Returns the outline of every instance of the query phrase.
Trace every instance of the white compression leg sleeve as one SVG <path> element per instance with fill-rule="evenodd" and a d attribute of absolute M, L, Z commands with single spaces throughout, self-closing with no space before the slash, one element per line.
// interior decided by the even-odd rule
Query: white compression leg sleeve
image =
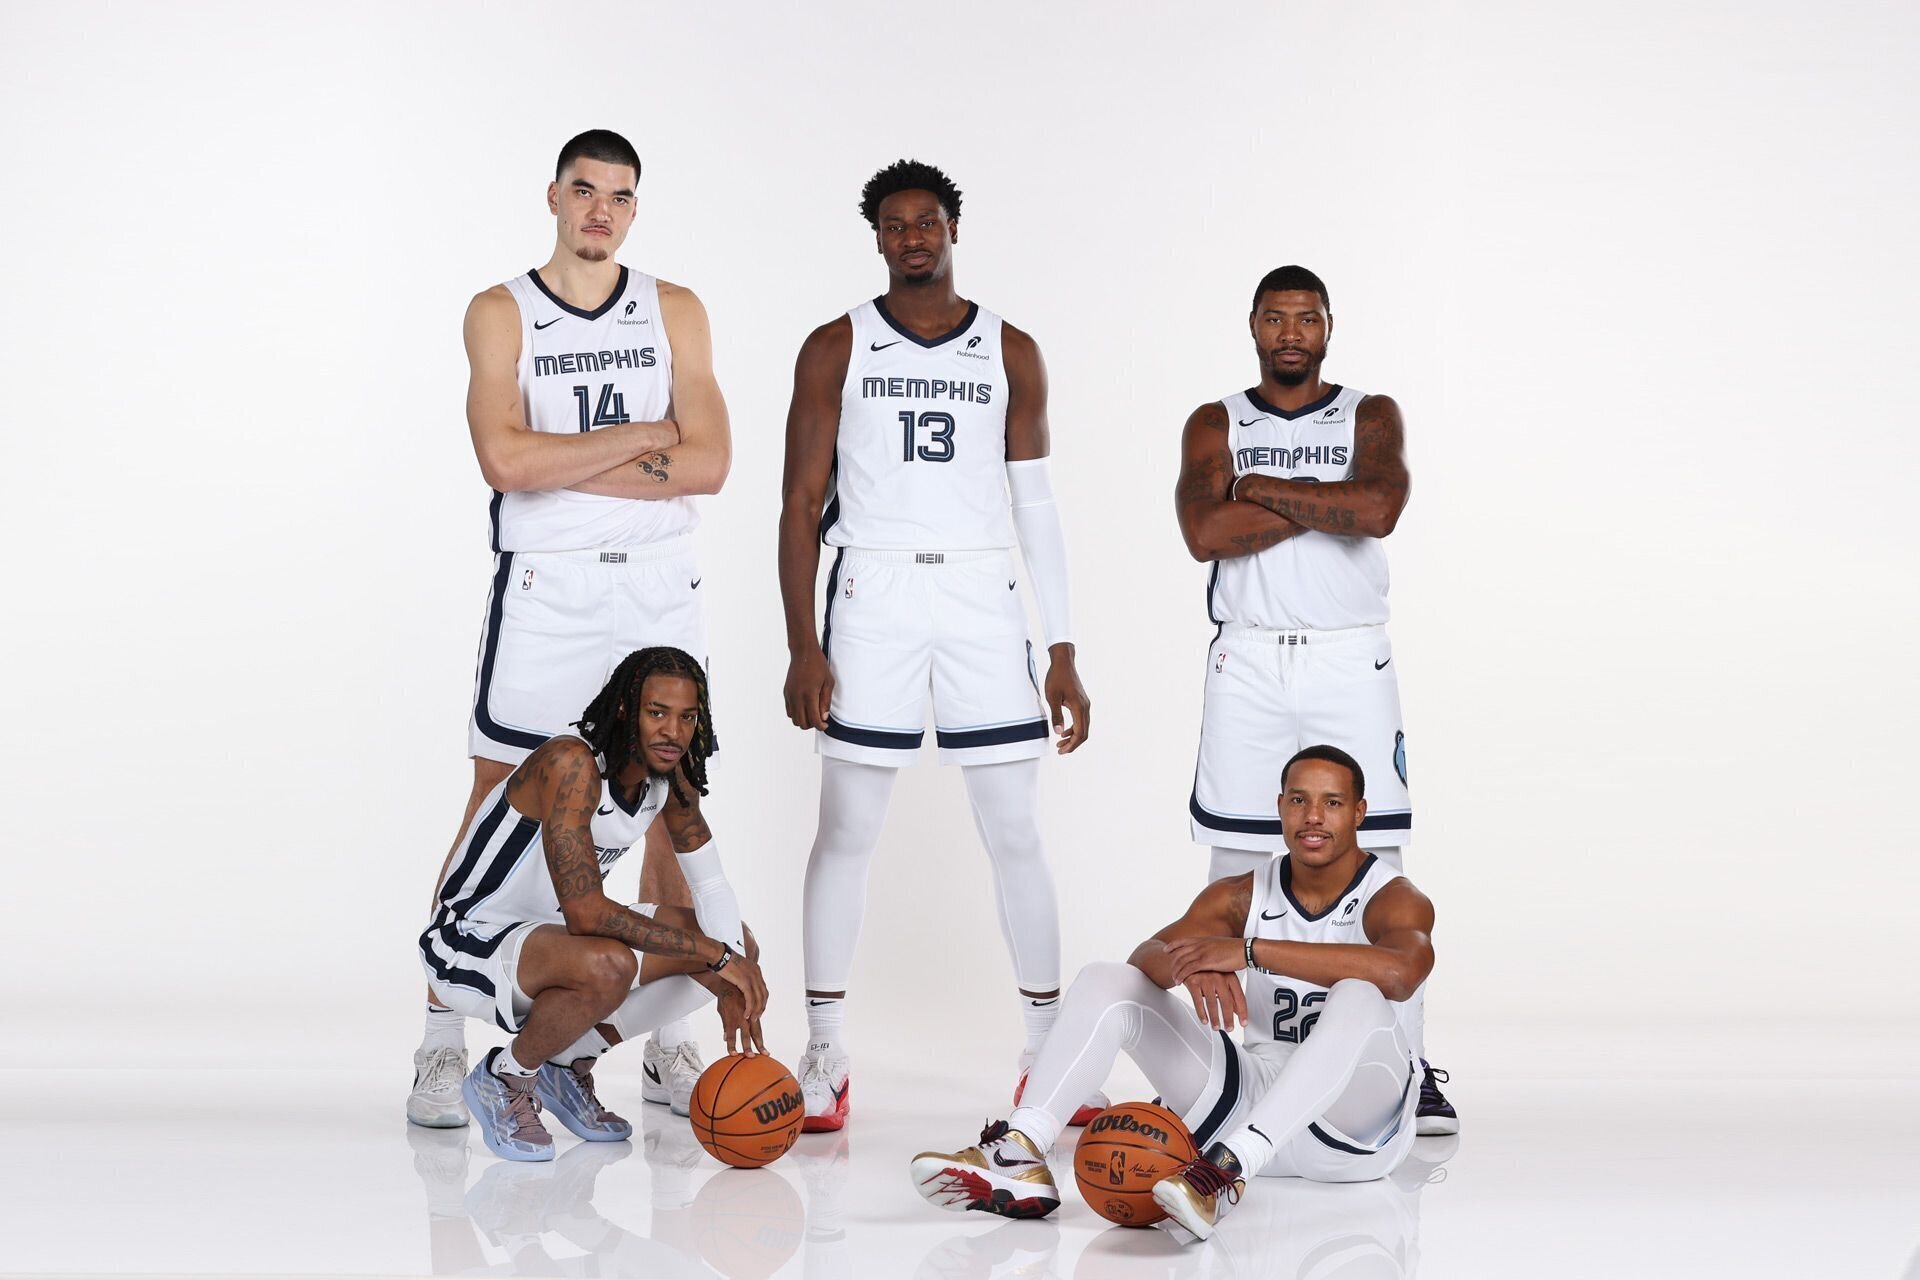
<path fill-rule="evenodd" d="M 822 757 L 818 830 L 806 869 L 803 892 L 803 949 L 805 986 L 810 991 L 846 991 L 855 947 L 865 908 L 869 867 L 884 821 L 896 769 Z"/>
<path fill-rule="evenodd" d="M 629 1042 L 673 1021 L 689 1016 L 714 998 L 711 992 L 688 976 L 674 975 L 635 986 L 621 1004 L 605 1021 L 616 1029 L 622 1042 Z"/>
<path fill-rule="evenodd" d="M 1235 1129 L 1220 1139 L 1234 1154 L 1246 1174 L 1256 1174 L 1311 1123 L 1321 1118 L 1358 1141 L 1373 1142 L 1398 1114 L 1407 1080 L 1409 1051 L 1393 1006 L 1372 983 L 1347 978 L 1332 985 L 1313 1031 L 1290 1056 L 1271 1087 L 1258 1099 Z"/>
<path fill-rule="evenodd" d="M 1037 820 L 1038 759 L 964 766 L 962 772 L 976 825 L 991 861 L 1002 930 L 1010 952 L 1017 985 L 1032 992 L 1057 990 L 1060 982 L 1060 934 L 1057 901 L 1052 876 L 1044 855 Z"/>
<path fill-rule="evenodd" d="M 1227 878 L 1256 871 L 1262 868 L 1276 855 L 1265 851 L 1236 849 L 1220 846 L 1212 846 L 1210 853 L 1208 884 Z"/>
<path fill-rule="evenodd" d="M 1043 1153 L 1050 1149 L 1077 1108 L 1104 1082 L 1119 1052 L 1125 1052 L 1140 1066 L 1169 1109 L 1185 1115 L 1206 1088 L 1218 1034 L 1200 1023 L 1185 998 L 1156 986 L 1141 971 L 1126 963 L 1097 962 L 1084 967 L 1063 999 L 1060 1017 L 1042 1045 L 1030 1071 L 1022 1105 L 1009 1116 L 1009 1125 L 1029 1137 Z"/>

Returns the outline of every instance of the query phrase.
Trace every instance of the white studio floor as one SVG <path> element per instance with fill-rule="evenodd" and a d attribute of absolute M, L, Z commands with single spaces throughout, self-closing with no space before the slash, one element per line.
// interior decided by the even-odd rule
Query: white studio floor
<path fill-rule="evenodd" d="M 607 1066 L 602 1093 L 643 1130 L 633 1143 L 589 1146 L 560 1133 L 558 1160 L 534 1167 L 495 1160 L 469 1130 L 420 1131 L 401 1117 L 405 1080 L 355 1071 L 7 1071 L 8 1160 L 0 1169 L 0 1275 L 516 1275 L 938 1280 L 1312 1277 L 1817 1276 L 1920 1280 L 1920 1079 L 1914 1075 L 1764 1074 L 1764 1062 L 1720 1082 L 1693 1068 L 1674 1076 L 1585 1070 L 1556 1077 L 1503 1074 L 1495 1053 L 1453 1065 L 1462 1136 L 1420 1140 L 1414 1163 L 1388 1182 L 1333 1188 L 1261 1178 L 1211 1242 L 1180 1244 L 1163 1231 L 1109 1228 L 1070 1192 L 1052 1220 L 1025 1224 L 930 1209 L 908 1186 L 905 1163 L 916 1150 L 968 1143 L 1001 1090 L 908 1069 L 857 1074 L 855 1116 L 843 1134 L 806 1136 L 791 1154 L 763 1171 L 726 1171 L 696 1146 L 685 1121 L 638 1102 L 637 1081 Z M 1126 1075 L 1110 1091 L 1129 1097 Z"/>

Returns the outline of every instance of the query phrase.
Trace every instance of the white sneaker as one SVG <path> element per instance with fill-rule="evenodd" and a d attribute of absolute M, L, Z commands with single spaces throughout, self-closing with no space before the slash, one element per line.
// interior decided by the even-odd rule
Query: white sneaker
<path fill-rule="evenodd" d="M 468 1071 L 468 1058 L 465 1050 L 443 1047 L 435 1050 L 419 1049 L 413 1056 L 415 1079 L 406 1104 L 407 1119 L 413 1124 L 430 1128 L 456 1128 L 469 1124 L 468 1110 L 461 1095 L 462 1082 Z"/>
<path fill-rule="evenodd" d="M 650 1038 L 643 1048 L 642 1100 L 651 1103 L 669 1105 L 673 1115 L 688 1116 L 694 1087 L 706 1068 L 696 1042 L 689 1039 L 671 1047 L 662 1047 Z"/>
<path fill-rule="evenodd" d="M 846 1054 L 809 1050 L 800 1059 L 797 1075 L 802 1088 L 804 1116 L 802 1132 L 820 1132 L 837 1131 L 843 1127 L 850 1110 L 850 1059 Z"/>
<path fill-rule="evenodd" d="M 1085 1126 L 1113 1104 L 1103 1091 L 1095 1090 L 1078 1106 L 1068 1122 L 1068 1126 Z M 1019 1076 L 1013 1096 L 1013 1105 L 1020 1106 L 1035 1055 L 1032 1050 L 1022 1052 L 1019 1058 Z"/>

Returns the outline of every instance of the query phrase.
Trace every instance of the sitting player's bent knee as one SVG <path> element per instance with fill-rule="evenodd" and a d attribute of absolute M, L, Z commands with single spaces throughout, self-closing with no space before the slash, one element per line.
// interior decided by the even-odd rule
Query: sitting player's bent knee
<path fill-rule="evenodd" d="M 1082 1000 L 1096 998 L 1103 1002 L 1132 997 L 1144 988 L 1156 989 L 1143 972 L 1129 963 L 1112 961 L 1096 961 L 1085 965 L 1067 991 L 1067 998 L 1070 1002 L 1078 993 Z"/>
<path fill-rule="evenodd" d="M 580 979 L 586 988 L 611 997 L 616 1001 L 632 988 L 638 976 L 639 965 L 635 953 L 624 944 L 610 939 L 581 939 L 583 945 L 580 966 Z"/>
<path fill-rule="evenodd" d="M 1338 1007 L 1352 1010 L 1354 1014 L 1378 1022 L 1393 1022 L 1396 1016 L 1392 1007 L 1378 986 L 1362 978 L 1347 978 L 1336 981 L 1328 990 L 1327 999 L 1329 1010 L 1338 1002 Z"/>

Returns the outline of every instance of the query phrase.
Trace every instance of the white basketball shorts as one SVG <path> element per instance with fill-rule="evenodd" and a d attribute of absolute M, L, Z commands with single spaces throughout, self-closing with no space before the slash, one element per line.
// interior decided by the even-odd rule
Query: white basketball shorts
<path fill-rule="evenodd" d="M 1321 1117 L 1273 1153 L 1260 1175 L 1306 1178 L 1318 1182 L 1361 1182 L 1386 1177 L 1406 1159 L 1416 1138 L 1420 1072 L 1417 1062 L 1409 1057 L 1399 1113 L 1378 1141 L 1369 1143 L 1354 1139 Z M 1200 1150 L 1241 1126 L 1256 1102 L 1277 1079 L 1285 1062 L 1251 1052 L 1226 1033 L 1216 1031 L 1208 1085 L 1182 1118 Z"/>
<path fill-rule="evenodd" d="M 690 536 L 640 547 L 554 552 L 498 553 L 479 648 L 469 740 L 469 755 L 517 765 L 547 738 L 569 731 L 620 661 L 639 648 L 664 645 L 680 648 L 705 665 L 708 654 L 700 600 L 701 572 L 693 556 Z"/>
<path fill-rule="evenodd" d="M 491 1023 L 510 1033 L 519 1032 L 532 1008 L 532 997 L 517 983 L 520 953 L 529 935 L 544 923 L 565 927 L 561 921 L 522 921 L 488 922 L 453 916 L 443 919 L 438 915 L 417 941 L 422 963 L 435 1000 L 465 1016 Z M 655 903 L 635 903 L 631 909 L 650 918 L 655 912 Z"/>
<path fill-rule="evenodd" d="M 1291 632 L 1227 625 L 1209 648 L 1200 746 L 1190 807 L 1192 837 L 1196 843 L 1247 850 L 1284 851 L 1278 805 L 1282 771 L 1288 759 L 1305 746 L 1326 744 L 1345 750 L 1362 766 L 1368 812 L 1357 838 L 1364 849 L 1400 846 L 1411 841 L 1412 820 L 1397 680 L 1385 627 L 1373 626 L 1321 632 Z"/>
<path fill-rule="evenodd" d="M 931 689 L 935 735 L 942 764 L 982 764 L 1037 757 L 1046 750 L 1050 727 L 1035 668 L 1011 551 L 903 552 L 841 548 L 829 574 L 822 638 L 834 680 L 827 728 L 817 736 L 820 755 L 885 766 L 907 765 L 925 738 L 926 700 Z"/>

